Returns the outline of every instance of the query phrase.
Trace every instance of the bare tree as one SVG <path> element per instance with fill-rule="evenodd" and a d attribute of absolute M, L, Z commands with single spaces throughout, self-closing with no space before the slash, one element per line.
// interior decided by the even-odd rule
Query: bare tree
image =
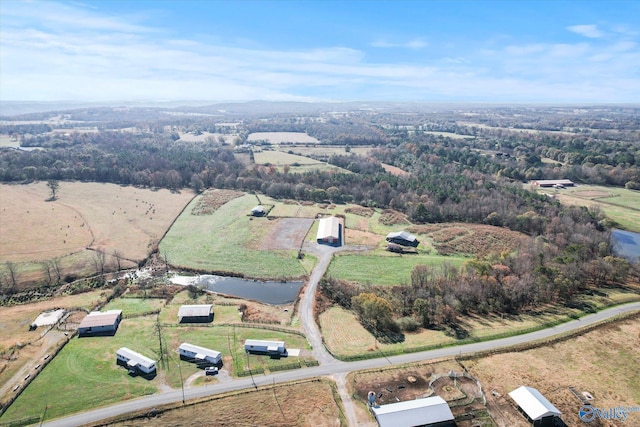
<path fill-rule="evenodd" d="M 5 264 L 8 275 L 8 293 L 13 293 L 17 288 L 18 275 L 17 268 L 15 264 L 9 261 L 8 260 Z"/>
<path fill-rule="evenodd" d="M 116 261 L 117 269 L 119 272 L 121 269 L 121 263 L 123 256 L 121 252 L 119 250 L 115 249 L 113 252 L 113 257 L 114 257 Z"/>
<path fill-rule="evenodd" d="M 105 253 L 97 249 L 94 253 L 93 260 L 97 273 L 104 275 L 104 274 L 106 259 Z"/>
<path fill-rule="evenodd" d="M 52 282 L 52 266 L 50 262 L 51 261 L 42 261 L 41 264 L 43 271 L 47 278 L 47 285 L 51 286 Z"/>

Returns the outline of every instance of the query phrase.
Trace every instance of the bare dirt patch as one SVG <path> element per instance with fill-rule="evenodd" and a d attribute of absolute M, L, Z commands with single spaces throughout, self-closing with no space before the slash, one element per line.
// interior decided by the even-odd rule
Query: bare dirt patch
<path fill-rule="evenodd" d="M 373 215 L 374 211 L 372 208 L 354 206 L 356 207 L 350 207 L 345 209 L 345 213 L 350 213 L 361 216 L 369 218 Z"/>
<path fill-rule="evenodd" d="M 259 246 L 259 249 L 290 250 L 296 250 L 300 248 L 308 231 L 313 224 L 314 219 L 304 218 L 281 218 L 273 220 L 259 219 L 271 222 L 271 230 L 263 239 Z"/>
<path fill-rule="evenodd" d="M 391 209 L 385 209 L 382 213 L 379 219 L 380 223 L 388 226 L 409 224 L 410 223 L 407 218 L 406 215 L 398 211 Z"/>
<path fill-rule="evenodd" d="M 345 231 L 345 243 L 352 245 L 358 245 L 375 246 L 379 244 L 382 240 L 380 236 L 374 233 L 348 228 Z"/>
<path fill-rule="evenodd" d="M 410 176 L 410 173 L 401 169 L 401 168 L 387 164 L 381 163 L 382 167 L 386 170 L 385 171 L 393 175 L 398 176 Z"/>
<path fill-rule="evenodd" d="M 504 228 L 487 225 L 467 224 L 452 224 L 432 224 L 408 227 L 407 230 L 413 233 L 426 235 L 432 239 L 433 245 L 440 254 L 472 254 L 482 256 L 488 254 L 514 250 L 526 239 L 525 235 Z"/>
<path fill-rule="evenodd" d="M 191 213 L 194 215 L 209 215 L 214 213 L 219 208 L 228 202 L 245 194 L 241 192 L 230 190 L 208 190 L 199 198 Z"/>

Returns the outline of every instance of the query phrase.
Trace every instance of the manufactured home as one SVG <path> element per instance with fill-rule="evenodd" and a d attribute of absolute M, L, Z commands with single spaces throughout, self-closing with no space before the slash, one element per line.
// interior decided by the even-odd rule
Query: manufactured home
<path fill-rule="evenodd" d="M 152 374 L 156 372 L 156 363 L 155 361 L 140 354 L 125 347 L 121 347 L 116 353 L 117 363 L 128 368 L 131 373 L 140 372 L 144 374 Z"/>
<path fill-rule="evenodd" d="M 183 343 L 178 348 L 181 359 L 192 360 L 199 363 L 207 363 L 213 365 L 219 364 L 221 361 L 221 353 L 217 351 L 188 343 Z"/>
<path fill-rule="evenodd" d="M 248 339 L 245 342 L 245 351 L 249 353 L 267 354 L 274 355 L 287 355 L 287 350 L 285 346 L 285 342 L 280 341 L 256 340 Z"/>

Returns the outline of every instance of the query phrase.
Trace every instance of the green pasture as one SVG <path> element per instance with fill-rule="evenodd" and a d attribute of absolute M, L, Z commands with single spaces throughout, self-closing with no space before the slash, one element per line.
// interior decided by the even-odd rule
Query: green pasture
<path fill-rule="evenodd" d="M 118 310 L 122 310 L 122 314 L 124 318 L 129 318 L 136 317 L 156 311 L 160 311 L 165 305 L 165 300 L 158 298 L 133 298 L 125 297 L 115 299 L 109 302 L 101 311 L 111 310 L 115 309 Z"/>
<path fill-rule="evenodd" d="M 11 406 L 3 416 L 3 421 L 8 421 L 41 415 L 47 405 L 46 418 L 50 419 L 98 407 L 141 396 L 153 394 L 158 391 L 157 382 L 137 376 L 130 376 L 126 368 L 117 365 L 115 353 L 121 347 L 128 347 L 148 357 L 156 359 L 158 347 L 157 335 L 154 331 L 154 317 L 144 317 L 130 320 L 126 319 L 122 321 L 116 335 L 112 337 L 93 337 L 73 338 L 43 370 Z"/>
<path fill-rule="evenodd" d="M 463 257 L 430 255 L 426 254 L 406 254 L 401 256 L 396 254 L 384 255 L 353 254 L 335 254 L 326 274 L 329 277 L 363 284 L 382 285 L 405 285 L 410 283 L 411 271 L 416 265 L 426 265 L 436 270 L 445 263 L 455 267 L 460 267 L 467 258 Z"/>
<path fill-rule="evenodd" d="M 194 269 L 201 271 L 230 272 L 239 273 L 251 278 L 297 278 L 303 276 L 307 273 L 297 258 L 297 250 L 273 250 L 268 248 L 268 243 L 263 241 L 276 224 L 265 218 L 253 218 L 248 215 L 251 209 L 258 203 L 255 196 L 246 195 L 228 202 L 210 215 L 192 215 L 189 207 L 176 221 L 160 244 L 160 253 L 167 257 L 170 264 L 179 268 Z M 198 203 L 196 198 L 192 203 Z"/>
<path fill-rule="evenodd" d="M 630 231 L 640 232 L 640 192 L 618 187 L 610 187 L 591 185 L 581 185 L 560 190 L 548 188 L 537 189 L 538 192 L 553 195 L 564 203 L 589 207 L 597 206 L 610 218 L 620 225 L 620 227 Z M 598 196 L 596 193 L 602 193 Z"/>
<path fill-rule="evenodd" d="M 345 173 L 351 173 L 348 171 L 321 161 L 312 159 L 304 156 L 293 154 L 283 151 L 268 151 L 254 152 L 255 163 L 259 165 L 271 165 L 276 166 L 281 172 L 285 166 L 288 166 L 291 173 L 302 173 L 314 170 L 333 170 Z"/>

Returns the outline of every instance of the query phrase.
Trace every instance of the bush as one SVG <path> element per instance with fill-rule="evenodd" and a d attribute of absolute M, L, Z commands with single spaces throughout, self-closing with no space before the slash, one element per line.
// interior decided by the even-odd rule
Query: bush
<path fill-rule="evenodd" d="M 421 324 L 412 317 L 408 316 L 400 318 L 396 322 L 396 323 L 400 330 L 406 332 L 413 332 L 419 329 L 420 325 Z"/>

